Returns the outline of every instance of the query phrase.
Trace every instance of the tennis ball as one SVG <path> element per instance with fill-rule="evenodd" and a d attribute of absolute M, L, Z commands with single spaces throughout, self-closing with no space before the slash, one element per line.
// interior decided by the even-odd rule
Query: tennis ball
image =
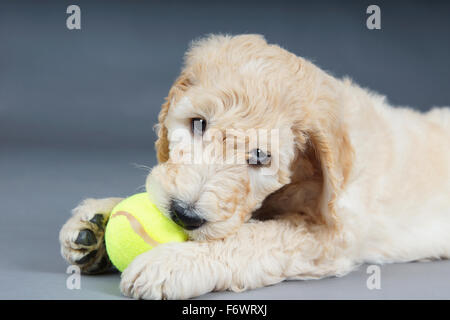
<path fill-rule="evenodd" d="M 182 242 L 187 240 L 187 236 L 183 229 L 170 219 L 164 216 L 150 200 L 147 193 L 139 193 L 125 199 L 115 206 L 112 211 L 105 232 L 105 241 L 107 253 L 112 263 L 121 273 L 132 262 L 135 257 L 151 249 L 161 243 L 174 242 Z"/>

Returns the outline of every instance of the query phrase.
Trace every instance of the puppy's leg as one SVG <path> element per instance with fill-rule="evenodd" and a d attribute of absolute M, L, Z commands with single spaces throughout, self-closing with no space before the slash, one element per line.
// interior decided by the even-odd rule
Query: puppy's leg
<path fill-rule="evenodd" d="M 86 199 L 77 207 L 73 211 L 73 215 L 64 225 L 60 231 L 59 237 L 61 246 L 61 255 L 71 264 L 78 265 L 82 272 L 91 274 L 96 273 L 100 273 L 109 269 L 111 264 L 107 256 L 104 241 L 104 232 L 107 221 L 114 206 L 122 200 L 121 198 L 107 198 L 105 199 Z"/>
<path fill-rule="evenodd" d="M 150 299 L 181 299 L 193 297 L 212 291 L 226 290 L 239 291 L 275 284 L 288 278 L 303 279 L 317 278 L 334 275 L 342 275 L 350 271 L 354 265 L 351 260 L 343 255 L 338 243 L 327 242 L 326 238 L 307 230 L 306 225 L 286 220 L 273 220 L 262 222 L 245 223 L 237 233 L 223 240 L 206 242 L 192 242 L 163 244 L 137 257 L 122 274 L 121 289 L 124 294 L 135 298 Z"/>

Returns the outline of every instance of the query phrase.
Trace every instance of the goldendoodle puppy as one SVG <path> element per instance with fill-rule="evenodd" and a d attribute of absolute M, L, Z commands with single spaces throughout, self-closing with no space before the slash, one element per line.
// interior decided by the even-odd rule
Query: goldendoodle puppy
<path fill-rule="evenodd" d="M 164 213 L 186 229 L 192 242 L 163 244 L 137 257 L 122 274 L 121 289 L 126 296 L 148 299 L 190 298 L 215 290 L 241 291 L 274 284 L 287 279 L 306 279 L 345 275 L 361 263 L 385 263 L 450 257 L 450 108 L 434 109 L 426 113 L 389 106 L 384 97 L 359 87 L 347 79 L 336 79 L 306 60 L 267 42 L 259 35 L 235 36 L 212 36 L 194 43 L 186 55 L 184 68 L 172 87 L 159 115 L 157 154 L 159 162 L 148 177 L 146 186 L 152 200 Z M 85 273 L 96 273 L 105 270 L 111 264 L 105 254 L 103 229 L 111 209 L 121 198 L 87 199 L 73 211 L 73 215 L 60 232 L 62 254 L 70 263 L 79 265 Z"/>

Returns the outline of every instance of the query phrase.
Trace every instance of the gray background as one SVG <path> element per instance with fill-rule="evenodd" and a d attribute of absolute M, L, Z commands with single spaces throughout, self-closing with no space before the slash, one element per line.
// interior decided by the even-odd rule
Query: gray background
<path fill-rule="evenodd" d="M 208 33 L 257 33 L 295 53 L 310 59 L 336 76 L 350 75 L 359 84 L 387 95 L 392 104 L 409 105 L 424 111 L 435 105 L 449 105 L 450 99 L 450 3 L 438 1 L 375 1 L 382 9 L 382 30 L 370 31 L 365 27 L 367 1 L 247 1 L 205 2 L 169 1 L 0 1 L 0 197 L 2 208 L 0 215 L 0 299 L 111 299 L 122 298 L 118 289 L 119 275 L 82 276 L 82 290 L 66 290 L 66 265 L 59 254 L 58 231 L 77 202 L 86 197 L 126 196 L 141 190 L 147 171 L 139 166 L 152 167 L 156 162 L 153 145 L 156 137 L 152 129 L 161 103 L 181 67 L 182 57 L 190 41 Z M 382 290 L 367 290 L 365 265 L 346 277 L 311 281 L 289 282 L 240 294 L 228 293 L 212 293 L 201 298 L 228 299 L 401 298 L 450 298 L 450 264 L 447 260 L 429 263 L 413 263 L 382 266 Z M 66 7 L 77 3 L 82 9 L 82 30 L 71 31 L 66 28 Z"/>

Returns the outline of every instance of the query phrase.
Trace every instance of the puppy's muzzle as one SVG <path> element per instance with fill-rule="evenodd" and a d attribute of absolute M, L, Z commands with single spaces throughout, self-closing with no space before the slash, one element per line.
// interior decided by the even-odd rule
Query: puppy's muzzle
<path fill-rule="evenodd" d="M 204 224 L 206 220 L 200 217 L 197 213 L 194 207 L 182 201 L 178 200 L 172 200 L 170 206 L 170 215 L 172 220 L 176 223 L 182 227 L 187 230 L 193 230 L 198 228 Z"/>

